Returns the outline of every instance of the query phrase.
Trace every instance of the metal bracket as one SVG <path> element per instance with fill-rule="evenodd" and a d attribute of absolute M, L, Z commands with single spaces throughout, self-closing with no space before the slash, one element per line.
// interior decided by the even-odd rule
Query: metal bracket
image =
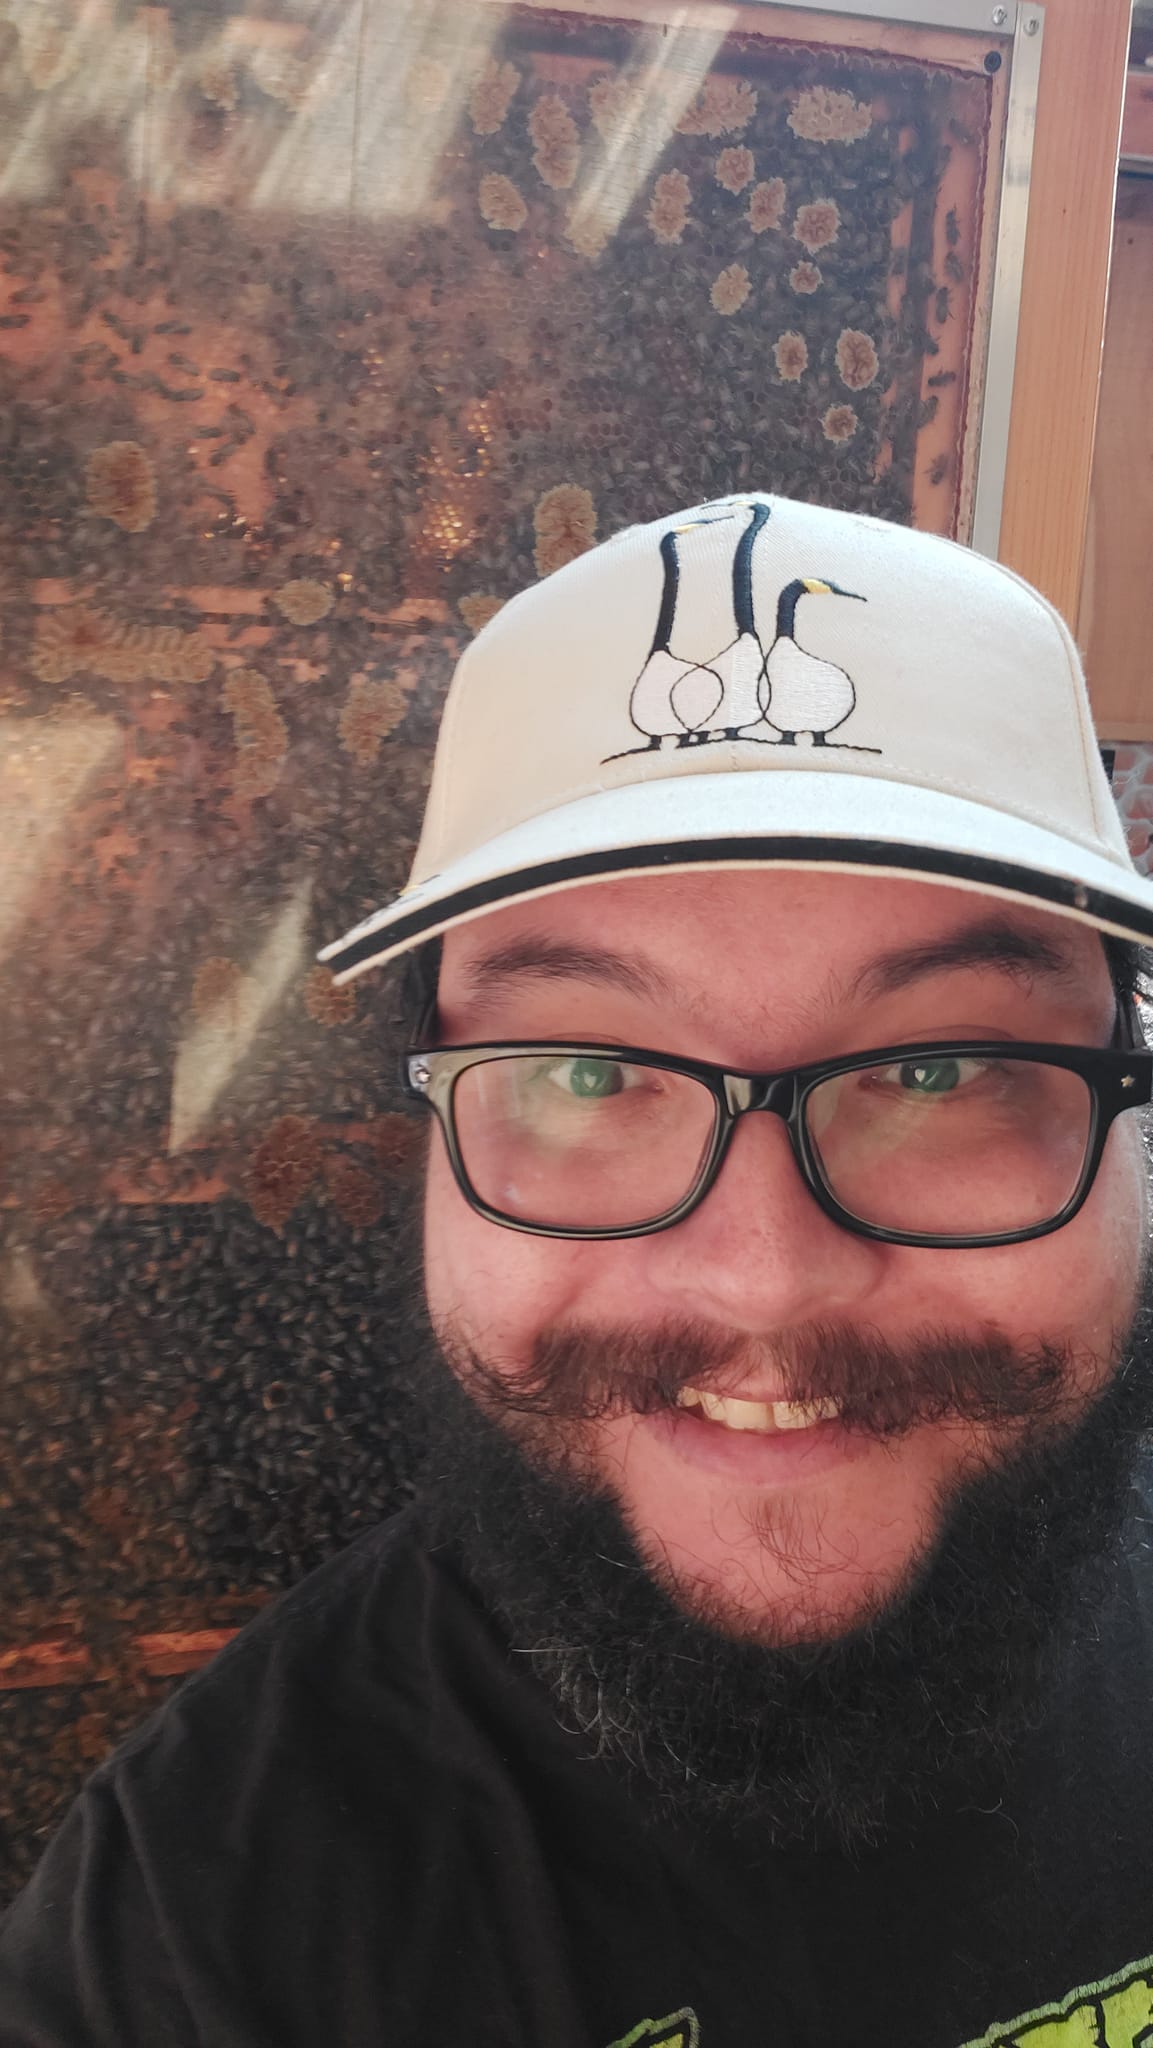
<path fill-rule="evenodd" d="M 884 4 L 870 4 L 870 0 L 815 0 L 812 12 L 854 16 L 867 20 L 875 19 L 931 28 L 958 30 L 1007 38 L 1014 36 L 1020 13 L 1038 13 L 1038 8 L 1019 5 L 1017 0 L 1007 0 L 1007 4 L 994 4 L 994 0 L 884 0 Z M 769 5 L 790 4 L 790 0 L 756 0 L 756 4 Z"/>

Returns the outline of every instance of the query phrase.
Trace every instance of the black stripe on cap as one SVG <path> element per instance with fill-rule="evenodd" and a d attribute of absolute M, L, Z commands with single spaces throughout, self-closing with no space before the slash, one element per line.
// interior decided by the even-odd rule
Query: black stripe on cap
<path fill-rule="evenodd" d="M 325 961 L 333 973 L 344 973 L 388 950 L 408 948 L 429 932 L 519 896 L 584 880 L 675 866 L 746 865 L 751 863 L 784 866 L 829 862 L 866 868 L 883 867 L 953 879 L 1012 893 L 1153 939 L 1153 899 L 1148 909 L 1076 881 L 987 857 L 934 848 L 874 840 L 790 836 L 738 837 L 637 845 L 557 859 L 497 876 L 445 895 L 349 943 Z"/>

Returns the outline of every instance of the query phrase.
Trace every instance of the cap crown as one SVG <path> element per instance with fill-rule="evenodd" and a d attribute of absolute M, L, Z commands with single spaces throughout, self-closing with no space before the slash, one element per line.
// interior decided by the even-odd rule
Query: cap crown
<path fill-rule="evenodd" d="M 492 620 L 461 659 L 445 709 L 424 828 L 408 889 L 419 888 L 461 856 L 526 821 L 602 791 L 684 776 L 746 772 L 765 777 L 766 829 L 772 828 L 772 775 L 780 770 L 851 774 L 953 795 L 1042 826 L 1131 871 L 1124 835 L 1101 765 L 1077 650 L 1054 608 L 1010 571 L 954 543 L 873 519 L 759 494 L 711 502 L 622 532 L 516 597 Z M 835 833 L 826 786 L 820 827 Z"/>

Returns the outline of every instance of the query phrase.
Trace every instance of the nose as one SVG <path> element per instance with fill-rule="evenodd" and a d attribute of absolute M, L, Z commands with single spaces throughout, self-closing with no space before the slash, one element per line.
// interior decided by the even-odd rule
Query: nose
<path fill-rule="evenodd" d="M 740 1118 L 717 1181 L 693 1213 L 675 1228 L 642 1241 L 648 1248 L 647 1279 L 670 1312 L 753 1334 L 865 1311 L 885 1274 L 892 1248 L 846 1231 L 825 1214 L 804 1181 L 783 1122 L 775 1115 L 755 1112 Z"/>

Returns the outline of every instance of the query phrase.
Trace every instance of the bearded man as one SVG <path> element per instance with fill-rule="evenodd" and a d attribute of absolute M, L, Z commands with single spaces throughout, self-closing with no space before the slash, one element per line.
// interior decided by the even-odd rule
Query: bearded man
<path fill-rule="evenodd" d="M 1077 651 L 1051 607 L 1007 571 L 949 542 L 754 493 L 625 531 L 508 604 L 466 653 L 449 698 L 411 884 L 324 955 L 344 979 L 412 955 L 408 1089 L 432 1113 L 423 1204 L 425 1473 L 417 1502 L 264 1613 L 92 1779 L 0 1935 L 0 2038 L 11 2048 L 299 2048 L 486 2044 L 486 2048 L 823 2048 L 837 2040 L 904 2048 L 1136 2048 L 1153 2030 L 1153 1559 L 1150 1552 L 1147 1176 L 1140 1115 L 1153 1087 L 1138 1011 L 1138 944 L 1153 931 L 1153 887 L 1133 870 L 1095 746 Z"/>

